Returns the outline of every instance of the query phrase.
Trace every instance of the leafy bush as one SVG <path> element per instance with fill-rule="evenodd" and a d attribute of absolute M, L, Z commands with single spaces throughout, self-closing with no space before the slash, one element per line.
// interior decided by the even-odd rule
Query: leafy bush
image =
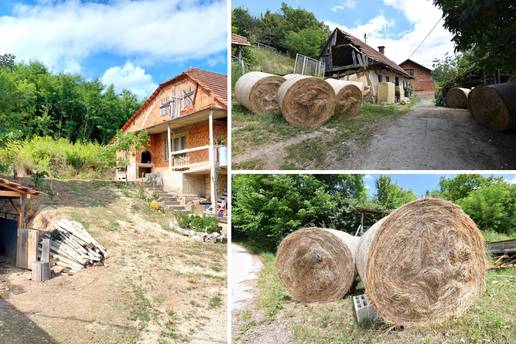
<path fill-rule="evenodd" d="M 482 230 L 493 231 L 513 235 L 516 231 L 516 185 L 512 185 L 501 181 L 488 185 L 484 186 L 470 192 L 467 197 L 456 201 L 464 210 L 477 224 Z"/>
<path fill-rule="evenodd" d="M 112 147 L 90 142 L 77 142 L 73 143 L 66 139 L 55 140 L 50 137 L 35 137 L 19 141 L 10 141 L 0 148 L 0 165 L 4 166 L 4 170 L 13 170 L 21 174 L 31 175 L 37 173 L 46 173 L 46 175 L 53 177 L 74 177 L 85 176 L 89 177 L 98 176 L 114 165 L 115 159 L 115 153 Z"/>
<path fill-rule="evenodd" d="M 180 228 L 190 228 L 190 223 L 191 223 L 190 219 L 190 215 L 186 213 L 182 212 L 176 212 L 175 215 L 176 220 Z"/>
<path fill-rule="evenodd" d="M 182 212 L 176 212 L 175 216 L 179 226 L 182 228 L 190 228 L 196 231 L 201 232 L 205 232 L 209 233 L 220 232 L 221 229 L 216 218 L 212 216 L 205 215 L 201 216 L 191 214 L 187 214 Z"/>

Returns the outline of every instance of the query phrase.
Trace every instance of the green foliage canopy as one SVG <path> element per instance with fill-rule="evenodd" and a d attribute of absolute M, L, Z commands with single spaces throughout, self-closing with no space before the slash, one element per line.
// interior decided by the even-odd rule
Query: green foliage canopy
<path fill-rule="evenodd" d="M 23 63 L 15 63 L 4 56 L 0 61 L 0 145 L 11 139 L 19 139 L 30 138 L 34 136 L 49 136 L 56 139 L 65 138 L 73 142 L 78 141 L 93 141 L 105 144 L 116 134 L 119 129 L 136 110 L 140 104 L 139 100 L 131 92 L 127 91 L 117 94 L 113 86 L 105 87 L 99 80 L 87 81 L 83 77 L 64 73 L 58 74 L 51 73 L 43 64 L 37 62 Z"/>
<path fill-rule="evenodd" d="M 292 56 L 299 53 L 316 58 L 330 33 L 329 28 L 324 22 L 318 20 L 313 13 L 303 9 L 290 7 L 286 3 L 282 3 L 280 10 L 278 12 L 266 11 L 258 18 L 251 16 L 247 9 L 241 7 L 233 9 L 232 14 L 232 28 L 233 32 L 246 36 L 253 41 L 255 40 L 259 42 L 273 47 L 280 51 L 287 52 Z"/>
<path fill-rule="evenodd" d="M 413 190 L 405 190 L 396 184 L 392 183 L 390 175 L 383 175 L 378 177 L 375 184 L 377 190 L 376 197 L 377 202 L 386 209 L 395 209 L 408 202 L 415 200 L 417 197 Z"/>
<path fill-rule="evenodd" d="M 466 0 L 434 0 L 434 4 L 438 6 L 443 12 L 444 25 L 453 35 L 453 41 L 456 45 L 456 50 L 463 52 L 472 49 L 482 66 L 488 71 L 494 71 L 500 68 L 516 77 L 516 5 L 515 1 L 497 0 L 486 1 Z"/>

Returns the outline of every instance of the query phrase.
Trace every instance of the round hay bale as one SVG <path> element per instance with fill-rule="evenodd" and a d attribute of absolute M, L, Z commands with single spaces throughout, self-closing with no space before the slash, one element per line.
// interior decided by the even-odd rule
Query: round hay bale
<path fill-rule="evenodd" d="M 260 72 L 250 72 L 241 76 L 238 80 L 235 86 L 235 95 L 239 103 L 252 112 L 272 112 L 280 110 L 277 100 L 277 92 L 280 86 L 285 80 L 283 77 L 271 74 Z"/>
<path fill-rule="evenodd" d="M 469 89 L 463 88 L 455 87 L 450 89 L 446 95 L 446 102 L 449 108 L 467 108 L 468 102 L 468 95 L 470 91 Z"/>
<path fill-rule="evenodd" d="M 420 323 L 436 322 L 461 314 L 481 295 L 484 284 L 485 263 L 484 258 L 484 241 L 481 233 L 474 222 L 463 211 L 460 207 L 448 201 L 438 199 L 428 198 L 411 202 L 397 209 L 370 228 L 361 238 L 357 249 L 356 262 L 358 272 L 363 282 L 370 301 L 385 322 L 398 325 L 408 325 Z"/>
<path fill-rule="evenodd" d="M 304 302 L 329 301 L 340 299 L 348 292 L 356 276 L 356 271 L 354 259 L 356 248 L 358 244 L 358 238 L 341 231 L 321 228 L 302 228 L 290 234 L 283 239 L 277 250 L 276 265 L 279 278 L 287 292 L 293 299 Z"/>
<path fill-rule="evenodd" d="M 474 118 L 481 124 L 496 130 L 503 130 L 516 129 L 516 82 L 506 83 L 488 86 L 478 86 L 471 91 L 468 98 L 468 108 Z"/>
<path fill-rule="evenodd" d="M 333 79 L 326 79 L 326 82 L 334 89 L 336 96 L 336 102 L 335 115 L 340 116 L 352 117 L 358 115 L 361 109 L 363 98 L 363 92 L 364 88 L 363 84 L 359 82 L 339 80 Z"/>
<path fill-rule="evenodd" d="M 296 75 L 286 75 L 286 80 L 280 87 L 278 91 L 278 100 L 281 111 L 285 119 L 289 124 L 309 126 L 317 128 L 321 126 L 329 120 L 334 113 L 335 107 L 335 93 L 330 85 L 325 81 L 315 77 Z"/>

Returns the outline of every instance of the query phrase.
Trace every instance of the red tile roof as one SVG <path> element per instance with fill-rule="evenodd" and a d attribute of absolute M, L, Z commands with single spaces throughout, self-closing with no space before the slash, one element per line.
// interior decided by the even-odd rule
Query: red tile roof
<path fill-rule="evenodd" d="M 19 193 L 34 195 L 39 195 L 44 194 L 41 192 L 33 189 L 22 185 L 18 183 L 12 182 L 6 179 L 0 178 L 0 188 L 3 188 L 11 190 L 21 192 Z"/>
<path fill-rule="evenodd" d="M 410 59 L 408 59 L 399 64 L 401 68 L 401 66 L 406 63 L 411 63 L 416 65 L 430 72 L 432 72 L 432 69 L 431 69 L 416 62 Z"/>
<path fill-rule="evenodd" d="M 378 51 L 365 43 L 356 37 L 338 28 L 336 28 L 334 32 L 337 31 L 344 35 L 354 45 L 362 52 L 369 56 L 372 59 L 379 63 L 383 64 L 404 76 L 408 78 L 413 78 L 393 61 L 389 59 L 383 54 Z M 334 35 L 332 34 L 329 39 Z"/>
<path fill-rule="evenodd" d="M 124 131 L 138 116 L 159 94 L 163 87 L 173 82 L 182 78 L 187 77 L 198 83 L 203 88 L 212 93 L 217 100 L 222 103 L 222 108 L 227 110 L 227 76 L 222 74 L 203 70 L 191 67 L 186 71 L 160 84 L 157 88 L 145 101 L 139 108 L 122 127 L 120 131 Z M 118 133 L 109 141 L 113 142 Z"/>
<path fill-rule="evenodd" d="M 234 45 L 249 46 L 251 45 L 247 38 L 243 36 L 232 33 L 231 36 L 231 44 Z"/>

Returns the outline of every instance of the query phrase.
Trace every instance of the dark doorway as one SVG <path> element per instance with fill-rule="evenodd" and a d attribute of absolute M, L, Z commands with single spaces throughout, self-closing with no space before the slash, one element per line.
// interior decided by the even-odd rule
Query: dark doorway
<path fill-rule="evenodd" d="M 0 256 L 5 257 L 6 261 L 10 263 L 14 264 L 16 260 L 17 234 L 17 221 L 7 219 L 3 218 L 0 218 Z"/>
<path fill-rule="evenodd" d="M 145 151 L 141 153 L 141 163 L 151 163 L 151 153 L 149 151 Z"/>

